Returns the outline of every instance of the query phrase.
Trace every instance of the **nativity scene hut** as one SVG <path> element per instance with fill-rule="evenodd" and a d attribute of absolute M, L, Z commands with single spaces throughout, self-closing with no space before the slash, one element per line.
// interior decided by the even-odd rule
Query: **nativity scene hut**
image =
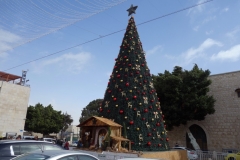
<path fill-rule="evenodd" d="M 104 148 L 109 147 L 116 151 L 122 151 L 127 149 L 122 148 L 122 141 L 124 144 L 128 143 L 128 148 L 130 152 L 131 148 L 131 141 L 121 136 L 123 126 L 113 121 L 106 118 L 99 117 L 95 116 L 93 116 L 80 124 L 76 127 L 80 127 L 81 131 L 80 136 L 83 143 L 83 147 L 91 149 L 94 149 L 99 148 L 104 150 Z"/>

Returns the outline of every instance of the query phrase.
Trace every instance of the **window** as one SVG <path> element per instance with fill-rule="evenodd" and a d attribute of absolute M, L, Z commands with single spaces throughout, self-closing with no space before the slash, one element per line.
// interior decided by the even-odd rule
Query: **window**
<path fill-rule="evenodd" d="M 78 159 L 81 160 L 97 160 L 97 159 L 91 156 L 87 155 L 78 155 Z"/>
<path fill-rule="evenodd" d="M 44 145 L 44 150 L 63 150 L 61 147 L 53 145 L 45 144 Z"/>
<path fill-rule="evenodd" d="M 17 160 L 47 160 L 45 159 L 49 158 L 49 156 L 41 154 L 32 154 L 28 153 L 30 154 L 25 154 L 14 159 Z"/>
<path fill-rule="evenodd" d="M 240 96 L 240 88 L 238 88 L 234 91 L 237 92 L 239 98 Z"/>
<path fill-rule="evenodd" d="M 71 155 L 73 156 L 68 156 L 58 159 L 59 160 L 78 160 L 77 156 L 75 155 Z M 86 158 L 86 160 L 87 160 L 87 159 Z"/>
<path fill-rule="evenodd" d="M 34 144 L 28 144 L 24 143 L 26 144 L 22 143 L 20 146 L 20 154 L 24 154 L 24 153 L 38 150 L 41 150 L 41 145 L 39 144 L 40 145 Z"/>

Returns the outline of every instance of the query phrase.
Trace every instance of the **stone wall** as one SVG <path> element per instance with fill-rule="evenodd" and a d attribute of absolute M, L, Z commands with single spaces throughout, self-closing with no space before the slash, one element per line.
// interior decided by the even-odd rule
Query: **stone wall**
<path fill-rule="evenodd" d="M 18 134 L 22 135 L 22 132 L 19 130 L 24 130 L 24 127 L 26 115 L 28 104 L 30 93 L 30 87 L 23 86 L 3 81 L 0 81 L 0 88 L 1 86 L 0 93 L 0 136 L 4 137 L 6 132 L 14 132 Z"/>
<path fill-rule="evenodd" d="M 212 80 L 212 84 L 210 86 L 210 90 L 209 95 L 213 95 L 216 100 L 215 105 L 215 113 L 212 115 L 207 115 L 204 121 L 193 121 L 189 122 L 186 126 L 175 127 L 173 131 L 169 131 L 168 135 L 170 139 L 170 146 L 174 146 L 177 141 L 181 146 L 186 146 L 186 132 L 189 127 L 194 124 L 198 125 L 205 131 L 207 138 L 207 142 L 208 150 L 222 151 L 223 148 L 228 149 L 236 149 L 240 150 L 240 98 L 235 91 L 238 88 L 240 88 L 240 71 L 236 71 L 238 72 L 234 72 L 212 75 L 208 78 Z"/>

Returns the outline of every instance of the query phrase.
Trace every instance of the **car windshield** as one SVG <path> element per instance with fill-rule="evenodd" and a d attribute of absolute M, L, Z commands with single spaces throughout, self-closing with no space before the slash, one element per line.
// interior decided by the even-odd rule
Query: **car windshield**
<path fill-rule="evenodd" d="M 36 154 L 32 153 L 26 153 L 28 154 L 24 154 L 13 159 L 14 160 L 45 160 L 51 156 L 49 156 L 45 155 L 41 154 L 34 153 Z"/>

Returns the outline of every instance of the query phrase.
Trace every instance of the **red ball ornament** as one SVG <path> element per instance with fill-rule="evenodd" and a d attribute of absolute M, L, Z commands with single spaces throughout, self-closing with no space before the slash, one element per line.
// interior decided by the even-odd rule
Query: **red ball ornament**
<path fill-rule="evenodd" d="M 147 81 L 148 80 L 144 80 L 145 84 Z"/>
<path fill-rule="evenodd" d="M 128 64 L 129 67 L 131 67 L 131 64 Z"/>
<path fill-rule="evenodd" d="M 150 133 L 148 133 L 148 136 L 152 136 L 152 134 Z"/>
<path fill-rule="evenodd" d="M 140 64 L 143 66 L 144 66 L 144 64 Z"/>
<path fill-rule="evenodd" d="M 117 99 L 118 98 L 114 97 L 113 100 L 116 101 Z"/>
<path fill-rule="evenodd" d="M 155 101 L 153 100 L 152 98 L 151 102 Z"/>
<path fill-rule="evenodd" d="M 139 74 L 141 72 L 137 71 L 136 74 Z"/>
<path fill-rule="evenodd" d="M 131 144 L 134 144 L 134 142 L 131 142 Z"/>
<path fill-rule="evenodd" d="M 161 144 L 158 144 L 158 147 L 161 147 Z"/>
<path fill-rule="evenodd" d="M 104 109 L 100 108 L 99 111 L 102 112 L 103 110 Z"/>
<path fill-rule="evenodd" d="M 143 121 L 145 121 L 145 118 L 142 118 Z"/>
<path fill-rule="evenodd" d="M 133 73 L 130 73 L 131 76 L 133 76 Z"/>
<path fill-rule="evenodd" d="M 158 107 L 157 110 L 160 110 L 160 107 Z"/>
<path fill-rule="evenodd" d="M 115 58 L 115 61 L 117 61 L 117 58 Z M 121 46 L 120 45 L 120 47 L 121 47 Z"/>
<path fill-rule="evenodd" d="M 121 88 L 120 87 L 119 92 L 121 92 Z"/>
<path fill-rule="evenodd" d="M 160 126 L 160 125 L 159 121 L 156 125 L 156 126 Z"/>
<path fill-rule="evenodd" d="M 128 58 L 126 57 L 128 56 L 124 56 L 124 59 Z"/>
<path fill-rule="evenodd" d="M 106 111 L 109 113 L 110 111 L 111 110 Z"/>
<path fill-rule="evenodd" d="M 125 63 L 122 64 L 125 65 Z"/>
<path fill-rule="evenodd" d="M 108 93 L 111 93 L 111 90 L 108 90 Z"/>
<path fill-rule="evenodd" d="M 147 113 L 148 111 L 147 107 L 146 109 L 145 107 L 144 112 Z"/>
<path fill-rule="evenodd" d="M 138 110 L 136 109 L 138 108 L 134 108 L 134 111 Z"/>
<path fill-rule="evenodd" d="M 128 87 L 129 85 L 129 83 L 127 83 L 124 85 Z"/>
<path fill-rule="evenodd" d="M 166 141 L 169 141 L 169 138 L 166 138 Z"/>
<path fill-rule="evenodd" d="M 114 66 L 114 68 L 117 68 L 117 66 Z"/>
<path fill-rule="evenodd" d="M 136 97 L 138 96 L 133 96 L 134 99 L 138 98 Z"/>
<path fill-rule="evenodd" d="M 129 124 L 132 125 L 135 123 L 132 121 L 130 121 Z"/>
<path fill-rule="evenodd" d="M 150 146 L 151 146 L 151 142 L 147 142 L 147 145 Z"/>
<path fill-rule="evenodd" d="M 141 93 L 144 95 L 145 95 L 145 92 Z"/>
<path fill-rule="evenodd" d="M 166 128 L 166 125 L 164 125 L 164 128 Z"/>
<path fill-rule="evenodd" d="M 119 113 L 122 114 L 125 112 L 122 110 L 120 110 Z"/>
<path fill-rule="evenodd" d="M 110 84 L 110 82 L 107 83 Z"/>
<path fill-rule="evenodd" d="M 152 106 L 149 106 L 150 109 L 152 109 Z"/>
<path fill-rule="evenodd" d="M 125 98 L 127 102 L 128 99 L 129 98 Z"/>
<path fill-rule="evenodd" d="M 162 115 L 162 119 L 163 118 L 166 116 Z"/>
<path fill-rule="evenodd" d="M 120 74 L 119 75 L 118 73 L 117 78 L 120 78 Z"/>

